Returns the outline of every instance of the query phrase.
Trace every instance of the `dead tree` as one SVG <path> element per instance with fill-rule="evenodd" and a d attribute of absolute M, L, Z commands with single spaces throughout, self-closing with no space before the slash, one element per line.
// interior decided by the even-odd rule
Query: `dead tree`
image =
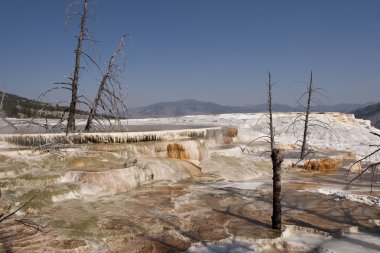
<path fill-rule="evenodd" d="M 280 152 L 280 150 L 276 148 L 275 137 L 275 130 L 273 122 L 272 99 L 272 88 L 274 84 L 271 80 L 271 74 L 272 73 L 268 72 L 268 84 L 267 82 L 268 90 L 268 114 L 266 115 L 269 119 L 268 128 L 269 126 L 269 135 L 261 136 L 251 141 L 244 147 L 239 147 L 243 153 L 254 141 L 261 139 L 265 139 L 269 142 L 270 146 L 271 162 L 272 160 L 273 180 L 272 215 L 271 217 L 272 221 L 272 228 L 281 230 L 281 165 L 283 161 L 283 156 Z"/>
<path fill-rule="evenodd" d="M 98 67 L 95 60 L 86 52 L 87 47 L 92 48 L 92 43 L 96 43 L 96 42 L 91 33 L 87 28 L 87 21 L 89 17 L 89 0 L 73 0 L 66 9 L 67 15 L 67 19 L 65 23 L 65 27 L 68 24 L 69 20 L 78 15 L 80 16 L 79 34 L 75 36 L 77 40 L 76 47 L 74 51 L 75 55 L 74 70 L 73 75 L 68 77 L 69 81 L 57 82 L 54 83 L 56 86 L 45 91 L 39 96 L 37 100 L 46 99 L 48 94 L 54 91 L 61 90 L 70 90 L 70 99 L 56 102 L 56 106 L 60 105 L 65 108 L 60 117 L 57 123 L 49 128 L 50 131 L 65 131 L 67 134 L 76 130 L 76 116 L 79 112 L 78 108 L 78 104 L 83 103 L 80 99 L 85 97 L 79 94 L 79 76 L 81 71 L 85 70 L 89 73 L 89 69 L 83 66 L 82 61 L 84 61 L 89 67 L 89 62 L 93 63 Z M 65 125 L 65 120 L 68 123 Z M 76 10 L 78 8 L 81 10 Z"/>
<path fill-rule="evenodd" d="M 300 160 L 302 160 L 305 158 L 306 154 L 307 137 L 308 131 L 309 121 L 309 117 L 311 109 L 311 99 L 313 92 L 313 72 L 311 71 L 310 75 L 310 79 L 309 84 L 307 88 L 307 104 L 305 112 L 305 118 L 303 136 L 302 145 L 301 147 Z"/>
<path fill-rule="evenodd" d="M 77 44 L 75 52 L 75 59 L 74 72 L 73 77 L 70 78 L 71 82 L 71 100 L 69 108 L 69 113 L 67 121 L 66 133 L 73 132 L 75 131 L 75 120 L 76 108 L 78 100 L 78 89 L 79 73 L 81 66 L 81 62 L 83 42 L 86 36 L 86 23 L 88 8 L 88 0 L 84 0 L 83 5 L 83 11 L 81 17 L 80 32 L 77 38 Z"/>
<path fill-rule="evenodd" d="M 372 193 L 373 188 L 373 184 L 375 177 L 379 172 L 380 162 L 373 162 L 366 166 L 366 168 L 361 171 L 357 176 L 350 180 L 348 184 L 349 184 L 361 177 L 363 174 L 369 171 L 371 174 L 371 181 L 370 188 Z M 360 163 L 365 160 L 380 152 L 380 145 L 372 145 L 376 147 L 376 149 L 369 154 L 362 158 L 358 160 L 357 160 L 348 168 L 347 175 L 344 175 L 347 177 L 349 172 L 354 165 Z M 380 135 L 374 132 L 371 132 L 371 134 L 373 134 L 379 137 L 380 137 Z"/>
<path fill-rule="evenodd" d="M 269 121 L 270 139 L 271 155 L 273 174 L 273 203 L 272 218 L 271 216 L 272 222 L 272 229 L 281 229 L 281 165 L 283 161 L 283 157 L 279 150 L 275 146 L 275 141 L 274 137 L 275 135 L 275 131 L 273 123 L 272 108 L 272 90 L 273 84 L 271 81 L 271 75 L 268 71 L 268 101 Z"/>
<path fill-rule="evenodd" d="M 56 86 L 41 94 L 39 98 L 46 98 L 48 93 L 58 90 L 66 89 L 70 91 L 71 97 L 68 101 L 61 101 L 56 104 L 66 108 L 55 126 L 49 126 L 49 131 L 65 131 L 67 134 L 76 130 L 76 117 L 80 112 L 88 119 L 85 128 L 86 132 L 95 127 L 95 120 L 101 127 L 103 123 L 99 118 L 108 119 L 110 124 L 112 119 L 118 119 L 125 116 L 126 108 L 119 75 L 121 69 L 114 61 L 123 51 L 126 35 L 121 40 L 119 46 L 111 57 L 104 72 L 102 67 L 98 64 L 100 57 L 96 44 L 98 42 L 87 28 L 90 15 L 90 11 L 89 6 L 90 0 L 73 0 L 67 9 L 68 17 L 66 23 L 74 16 L 80 14 L 80 31 L 77 37 L 77 43 L 75 53 L 74 73 L 72 77 L 69 77 L 69 81 L 59 82 L 54 83 Z M 84 94 L 80 94 L 79 87 L 79 77 L 80 71 L 89 74 L 95 79 L 100 81 L 96 95 L 94 99 L 88 99 Z M 78 109 L 79 105 L 83 105 L 88 106 L 89 112 Z M 98 72 L 94 74 L 91 70 L 94 66 Z M 103 114 L 97 112 L 101 109 L 103 110 Z M 67 118 L 67 125 L 64 124 Z M 74 10 L 79 7 L 79 11 Z M 120 121 L 117 122 L 121 125 Z"/>
<path fill-rule="evenodd" d="M 90 111 L 85 128 L 85 131 L 89 132 L 92 127 L 94 119 L 96 115 L 98 106 L 103 103 L 102 96 L 106 96 L 112 104 L 111 107 L 115 107 L 114 102 L 119 102 L 124 104 L 121 98 L 121 94 L 117 94 L 113 86 L 113 82 L 117 82 L 115 75 L 117 75 L 115 68 L 115 61 L 117 56 L 123 49 L 125 45 L 126 35 L 123 36 L 120 41 L 118 46 L 112 55 L 108 63 L 107 69 L 102 78 L 95 98 L 93 102 L 90 107 Z M 113 112 L 114 115 L 118 117 L 117 113 Z"/>
<path fill-rule="evenodd" d="M 331 127 L 329 123 L 324 122 L 312 116 L 312 111 L 320 111 L 318 107 L 320 106 L 322 102 L 318 97 L 324 96 L 323 92 L 327 92 L 323 89 L 314 87 L 313 80 L 313 73 L 311 70 L 309 81 L 307 85 L 306 90 L 302 95 L 297 101 L 297 103 L 304 111 L 304 113 L 296 117 L 294 121 L 288 126 L 287 133 L 291 127 L 302 126 L 302 136 L 298 137 L 296 144 L 299 144 L 300 148 L 300 154 L 299 161 L 304 160 L 307 156 L 313 152 L 308 143 L 309 136 L 311 132 L 317 132 L 318 128 L 323 129 L 327 129 L 329 133 L 331 133 L 338 139 L 333 128 Z M 306 102 L 305 104 L 301 101 L 306 97 Z"/>
<path fill-rule="evenodd" d="M 271 74 L 272 73 L 268 72 L 268 104 L 269 120 L 270 138 L 270 142 L 271 152 L 273 151 L 275 147 L 274 134 L 273 118 L 272 113 L 272 90 L 273 84 L 271 81 Z"/>

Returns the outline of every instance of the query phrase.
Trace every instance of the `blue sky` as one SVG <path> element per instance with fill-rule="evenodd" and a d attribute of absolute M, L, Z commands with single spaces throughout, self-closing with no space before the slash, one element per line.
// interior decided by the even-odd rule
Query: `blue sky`
<path fill-rule="evenodd" d="M 129 33 L 127 44 L 128 56 L 125 75 L 125 83 L 128 87 L 128 107 L 142 106 L 158 102 L 193 98 L 228 105 L 258 104 L 266 101 L 266 72 L 271 70 L 275 87 L 275 102 L 291 104 L 301 95 L 311 69 L 315 76 L 315 85 L 327 89 L 329 100 L 325 104 L 350 103 L 365 103 L 369 101 L 379 101 L 380 87 L 380 1 L 374 0 L 301 0 L 275 1 L 237 0 L 233 1 L 215 0 L 98 0 L 91 2 L 90 8 L 97 18 L 90 19 L 88 27 L 99 41 L 98 46 L 104 62 L 111 54 L 123 33 Z M 78 29 L 78 19 L 72 20 L 65 31 L 64 24 L 69 0 L 0 0 L 0 86 L 10 92 L 30 98 L 34 98 L 58 81 L 65 81 L 65 77 L 73 71 L 75 41 L 74 36 Z M 83 72 L 80 87 L 82 93 L 92 96 L 98 83 Z M 63 97 L 67 94 L 54 95 Z"/>

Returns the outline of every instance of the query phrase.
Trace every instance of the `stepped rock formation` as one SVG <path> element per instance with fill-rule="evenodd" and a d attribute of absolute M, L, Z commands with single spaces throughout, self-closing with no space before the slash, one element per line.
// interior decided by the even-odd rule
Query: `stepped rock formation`
<path fill-rule="evenodd" d="M 282 236 L 270 227 L 272 175 L 268 144 L 264 138 L 252 141 L 268 133 L 265 114 L 231 114 L 207 115 L 160 119 L 129 120 L 127 124 L 135 129 L 151 129 L 141 132 L 73 134 L 68 137 L 60 134 L 14 134 L 0 135 L 0 212 L 7 214 L 35 196 L 29 206 L 16 214 L 17 219 L 27 219 L 47 227 L 41 232 L 22 225 L 13 219 L 0 223 L 0 251 L 29 252 L 97 252 L 101 253 L 116 252 L 231 252 L 295 252 L 334 251 L 337 247 L 356 250 L 358 245 L 349 244 L 350 240 L 358 239 L 368 246 L 364 250 L 369 253 L 380 244 L 377 234 L 380 233 L 380 193 L 379 182 L 375 181 L 374 192 L 369 192 L 370 173 L 364 174 L 361 180 L 346 188 L 345 172 L 351 163 L 374 149 L 370 145 L 379 144 L 379 138 L 369 132 L 378 131 L 366 121 L 356 119 L 351 115 L 336 113 L 312 114 L 315 120 L 327 123 L 329 128 L 310 127 L 309 143 L 314 152 L 309 165 L 316 165 L 328 168 L 324 170 L 306 170 L 301 167 L 291 167 L 297 160 L 299 149 L 297 142 L 301 126 L 288 127 L 301 113 L 276 113 L 274 117 L 277 144 L 285 155 L 284 168 L 282 175 L 283 204 L 284 210 L 282 220 L 286 226 Z M 348 179 L 358 174 L 359 167 L 348 173 Z M 43 147 L 53 147 L 58 142 L 65 144 L 55 149 L 39 149 Z M 351 229 L 339 238 L 331 236 L 347 229 Z M 380 158 L 374 155 L 373 160 Z"/>
<path fill-rule="evenodd" d="M 57 133 L 35 134 L 0 134 L 0 140 L 2 140 L 19 145 L 32 146 L 39 146 L 49 144 L 75 144 L 98 143 L 126 143 L 141 142 L 160 141 L 177 140 L 193 138 L 212 138 L 216 136 L 223 138 L 230 138 L 236 136 L 236 130 L 230 130 L 229 128 L 219 127 L 212 127 L 214 128 L 189 129 L 166 131 L 127 132 L 97 133 L 83 133 L 73 134 Z"/>

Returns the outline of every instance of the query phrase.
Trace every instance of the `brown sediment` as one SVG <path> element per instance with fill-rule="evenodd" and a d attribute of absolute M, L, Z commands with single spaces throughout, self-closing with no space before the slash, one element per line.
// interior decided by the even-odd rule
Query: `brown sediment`
<path fill-rule="evenodd" d="M 173 158 L 178 159 L 187 160 L 190 158 L 188 153 L 186 151 L 184 147 L 180 144 L 175 143 L 173 144 L 168 144 L 167 147 L 167 157 L 169 158 Z"/>
<path fill-rule="evenodd" d="M 153 253 L 158 253 L 171 252 L 173 253 L 182 252 L 189 248 L 191 243 L 166 234 L 158 235 L 154 234 L 152 235 L 132 235 L 121 238 L 110 238 L 106 243 L 110 253 L 123 252 Z"/>
<path fill-rule="evenodd" d="M 6 162 L 9 158 L 9 157 L 4 155 L 0 155 L 0 163 L 2 163 Z"/>
<path fill-rule="evenodd" d="M 66 250 L 67 249 L 75 249 L 84 246 L 86 246 L 86 242 L 84 240 L 70 239 L 65 239 L 63 240 L 53 240 L 50 245 L 54 248 L 62 249 Z"/>
<path fill-rule="evenodd" d="M 321 158 L 323 159 L 313 160 L 306 162 L 305 163 L 303 167 L 307 170 L 335 170 L 341 167 L 342 163 L 340 160 L 333 159 L 329 158 Z"/>
<path fill-rule="evenodd" d="M 82 234 L 92 234 L 106 244 L 106 252 L 153 252 L 157 253 L 172 252 L 182 252 L 189 248 L 192 243 L 215 241 L 228 238 L 232 235 L 251 239 L 274 238 L 280 236 L 279 232 L 271 229 L 270 223 L 271 195 L 269 191 L 254 191 L 238 189 L 217 189 L 209 188 L 205 191 L 190 187 L 194 182 L 188 184 L 160 185 L 137 189 L 114 200 L 105 198 L 87 202 L 77 201 L 77 205 L 84 206 L 79 209 L 73 202 L 61 203 L 69 210 L 75 210 L 72 216 L 68 217 L 63 213 L 58 213 L 49 208 L 44 212 L 50 215 L 50 219 L 66 219 L 65 223 L 49 222 L 50 230 L 59 231 L 60 237 L 54 237 L 49 231 L 46 235 L 37 233 L 33 236 L 28 236 L 23 240 L 13 241 L 13 249 L 18 249 L 24 252 L 39 252 L 37 248 L 47 244 L 50 251 L 59 252 L 93 252 Z M 345 200 L 335 201 L 332 196 L 296 190 L 293 183 L 284 182 L 283 193 L 283 219 L 284 225 L 295 225 L 333 233 L 352 226 L 378 231 L 378 227 L 371 220 L 378 219 L 380 211 L 377 207 L 371 207 L 364 204 Z M 98 213 L 105 214 L 98 216 L 98 220 L 89 217 L 85 226 L 75 225 L 82 219 L 80 215 L 92 215 L 95 206 Z M 65 235 L 69 231 L 76 236 Z M 52 239 L 47 243 L 45 237 Z M 0 228 L 0 234 L 6 230 Z M 109 205 L 105 203 L 100 205 L 104 201 L 108 201 Z M 250 196 L 245 199 L 240 197 L 245 196 Z M 56 206 L 57 211 L 60 207 Z"/>
<path fill-rule="evenodd" d="M 224 135 L 230 137 L 236 137 L 238 134 L 238 129 L 236 128 L 224 128 Z"/>

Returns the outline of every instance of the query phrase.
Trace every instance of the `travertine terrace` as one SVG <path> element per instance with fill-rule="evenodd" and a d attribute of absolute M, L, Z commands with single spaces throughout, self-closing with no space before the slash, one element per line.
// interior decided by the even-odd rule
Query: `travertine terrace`
<path fill-rule="evenodd" d="M 1 212 L 8 214 L 34 196 L 29 205 L 17 213 L 15 218 L 0 223 L 0 251 L 21 252 L 82 252 L 326 252 L 361 252 L 377 252 L 380 248 L 380 199 L 379 178 L 376 178 L 372 193 L 369 187 L 370 174 L 364 176 L 347 187 L 347 180 L 357 175 L 358 171 L 351 171 L 344 177 L 351 162 L 374 150 L 370 145 L 380 144 L 378 138 L 369 132 L 380 133 L 366 121 L 356 119 L 351 115 L 336 113 L 313 114 L 318 120 L 328 123 L 330 129 L 314 127 L 310 136 L 310 144 L 314 151 L 312 159 L 331 159 L 337 166 L 328 170 L 307 170 L 301 166 L 291 166 L 297 162 L 298 147 L 296 143 L 301 126 L 287 127 L 300 114 L 294 113 L 279 113 L 274 115 L 277 145 L 285 155 L 283 170 L 283 234 L 270 229 L 271 201 L 271 164 L 267 153 L 268 145 L 265 140 L 250 141 L 267 134 L 265 114 L 239 114 L 205 115 L 158 119 L 129 120 L 128 124 L 135 132 L 74 134 L 67 137 L 63 134 L 46 133 L 20 134 L 0 134 L 1 145 L 0 162 Z M 21 224 L 14 219 L 32 221 L 43 226 L 42 232 Z M 372 161 L 378 160 L 380 156 L 373 156 Z"/>

